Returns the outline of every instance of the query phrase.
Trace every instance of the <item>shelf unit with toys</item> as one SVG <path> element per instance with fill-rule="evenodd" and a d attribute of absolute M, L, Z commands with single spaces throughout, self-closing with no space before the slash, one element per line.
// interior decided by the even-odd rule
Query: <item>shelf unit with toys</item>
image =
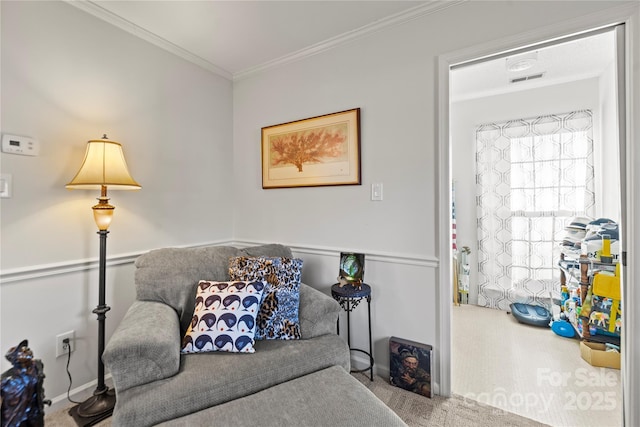
<path fill-rule="evenodd" d="M 617 270 L 617 262 L 606 263 L 590 258 L 585 254 L 575 257 L 561 253 L 559 262 L 561 291 L 569 293 L 562 298 L 567 301 L 563 306 L 566 316 L 582 340 L 620 345 L 619 331 L 621 326 L 618 322 L 617 318 L 621 312 L 619 292 L 619 274 Z M 616 280 L 608 278 L 617 278 L 618 295 L 614 295 L 615 291 L 607 296 L 599 296 L 594 293 L 594 280 L 599 273 L 603 275 L 595 280 L 598 284 L 606 284 L 609 289 L 614 289 Z M 609 313 L 605 314 L 593 311 L 596 299 L 599 304 L 602 299 L 609 309 Z M 584 305 L 588 299 L 589 313 L 583 313 Z M 600 316 L 592 315 L 592 313 L 600 314 Z M 608 316 L 613 316 L 613 321 Z M 614 322 L 613 327 L 610 322 Z"/>

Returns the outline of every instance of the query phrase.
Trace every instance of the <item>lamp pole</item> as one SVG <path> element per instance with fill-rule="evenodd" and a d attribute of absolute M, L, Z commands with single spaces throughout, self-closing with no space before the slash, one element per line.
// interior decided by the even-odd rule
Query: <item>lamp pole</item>
<path fill-rule="evenodd" d="M 102 355 L 104 351 L 105 343 L 105 326 L 106 314 L 111 308 L 105 304 L 106 300 L 106 285 L 105 281 L 106 277 L 106 240 L 109 230 L 101 230 L 97 232 L 100 236 L 100 249 L 99 272 L 99 304 L 93 311 L 97 316 L 99 324 L 98 333 L 98 382 L 95 394 L 105 392 L 109 389 L 104 384 L 104 364 L 102 360 Z"/>
<path fill-rule="evenodd" d="M 99 297 L 98 306 L 92 311 L 97 315 L 98 323 L 98 372 L 96 389 L 91 397 L 78 405 L 74 406 L 69 412 L 79 426 L 90 426 L 110 416 L 113 412 L 116 401 L 115 391 L 106 386 L 104 380 L 105 374 L 104 364 L 102 358 L 105 346 L 105 327 L 106 313 L 111 309 L 106 304 L 106 245 L 108 230 L 115 208 L 108 203 L 107 187 L 122 190 L 137 190 L 142 187 L 131 177 L 125 162 L 121 144 L 115 141 L 109 140 L 105 134 L 102 139 L 88 141 L 85 157 L 81 166 L 75 177 L 65 187 L 69 189 L 92 189 L 100 188 L 101 192 L 98 204 L 92 207 L 94 218 L 100 238 L 99 269 Z"/>
<path fill-rule="evenodd" d="M 72 409 L 71 413 L 79 426 L 89 426 L 112 415 L 115 406 L 116 398 L 115 392 L 107 387 L 104 380 L 105 375 L 102 357 L 105 345 L 105 329 L 106 313 L 111 309 L 106 303 L 106 245 L 109 226 L 113 215 L 114 207 L 108 203 L 107 192 L 107 186 L 103 185 L 101 189 L 101 195 L 98 199 L 99 203 L 92 208 L 94 212 L 94 218 L 99 229 L 98 233 L 100 237 L 99 266 L 99 297 L 98 306 L 92 311 L 97 315 L 98 325 L 98 362 L 97 385 L 92 397 Z"/>
<path fill-rule="evenodd" d="M 97 232 L 100 236 L 99 282 L 99 302 L 97 307 L 92 311 L 97 315 L 98 323 L 98 369 L 97 386 L 92 396 L 74 408 L 72 408 L 72 416 L 74 410 L 78 417 L 73 417 L 79 425 L 89 426 L 112 415 L 115 406 L 116 398 L 114 391 L 105 385 L 104 379 L 105 375 L 104 364 L 102 360 L 105 344 L 105 326 L 106 314 L 111 308 L 105 304 L 106 285 L 105 281 L 106 275 L 106 240 L 109 230 L 101 230 Z"/>

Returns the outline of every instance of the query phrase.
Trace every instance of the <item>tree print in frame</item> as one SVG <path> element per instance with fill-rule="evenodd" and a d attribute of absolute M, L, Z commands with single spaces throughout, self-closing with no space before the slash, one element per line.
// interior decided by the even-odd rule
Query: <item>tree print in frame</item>
<path fill-rule="evenodd" d="M 276 188 L 345 185 L 361 185 L 360 150 L 360 108 L 344 111 L 262 128 L 262 185 L 263 189 Z"/>

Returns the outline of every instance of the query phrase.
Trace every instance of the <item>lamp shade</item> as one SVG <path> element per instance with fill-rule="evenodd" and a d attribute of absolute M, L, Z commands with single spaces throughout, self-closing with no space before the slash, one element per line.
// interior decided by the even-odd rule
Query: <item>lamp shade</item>
<path fill-rule="evenodd" d="M 131 176 L 128 170 L 124 156 L 121 144 L 115 141 L 108 140 L 106 136 L 102 139 L 88 141 L 85 157 L 81 166 L 75 177 L 66 185 L 66 189 L 101 189 L 104 185 L 110 189 L 131 190 L 136 190 L 142 188 Z"/>

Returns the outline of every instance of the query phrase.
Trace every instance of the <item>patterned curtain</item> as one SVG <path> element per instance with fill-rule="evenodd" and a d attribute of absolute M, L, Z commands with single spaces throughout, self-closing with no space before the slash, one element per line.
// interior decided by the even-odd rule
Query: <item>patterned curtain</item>
<path fill-rule="evenodd" d="M 551 292 L 558 294 L 559 271 L 557 267 L 565 224 L 575 215 L 593 216 L 595 203 L 592 126 L 592 111 L 584 110 L 564 114 L 543 116 L 482 125 L 476 129 L 478 256 L 479 306 L 508 310 L 510 303 L 517 302 L 548 306 Z"/>

